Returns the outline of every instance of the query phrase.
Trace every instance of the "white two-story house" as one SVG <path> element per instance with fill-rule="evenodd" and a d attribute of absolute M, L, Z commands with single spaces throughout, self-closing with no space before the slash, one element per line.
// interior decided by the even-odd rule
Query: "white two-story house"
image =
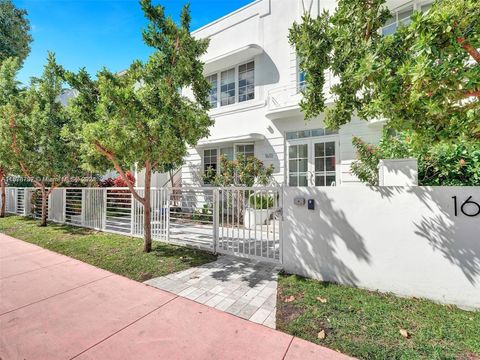
<path fill-rule="evenodd" d="M 360 183 L 350 172 L 350 164 L 356 157 L 351 137 L 358 136 L 369 143 L 376 143 L 381 137 L 382 121 L 365 121 L 357 119 L 335 131 L 329 131 L 324 128 L 323 115 L 306 122 L 299 106 L 303 76 L 299 70 L 297 55 L 288 42 L 288 32 L 294 21 L 299 21 L 304 12 L 309 12 L 314 16 L 325 9 L 333 12 L 336 4 L 334 0 L 257 0 L 193 32 L 196 37 L 211 39 L 208 53 L 204 56 L 205 68 L 204 73 L 211 85 L 210 99 L 211 107 L 210 116 L 216 120 L 208 138 L 202 139 L 195 148 L 191 148 L 181 171 L 182 186 L 203 186 L 202 175 L 210 167 L 219 171 L 221 154 L 233 159 L 239 153 L 256 156 L 267 165 L 273 164 L 275 181 L 291 186 L 340 186 Z M 383 31 L 390 34 L 400 23 L 408 21 L 413 9 L 424 9 L 421 3 L 395 0 L 387 2 L 394 15 Z M 335 79 L 330 76 L 325 90 L 327 94 Z M 330 105 L 335 100 L 330 97 Z"/>

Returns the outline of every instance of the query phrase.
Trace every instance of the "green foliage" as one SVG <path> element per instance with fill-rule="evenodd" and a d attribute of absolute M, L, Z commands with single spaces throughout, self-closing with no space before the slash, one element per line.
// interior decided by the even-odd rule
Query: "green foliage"
<path fill-rule="evenodd" d="M 104 69 L 97 74 L 97 80 L 93 80 L 84 69 L 76 74 L 67 72 L 66 77 L 71 86 L 78 91 L 78 96 L 70 101 L 69 114 L 77 122 L 67 135 L 78 141 L 81 151 L 81 157 L 86 168 L 92 170 L 105 171 L 113 168 L 113 163 L 117 163 L 125 171 L 137 164 L 139 169 L 146 168 L 148 162 L 153 171 L 162 172 L 181 164 L 189 146 L 193 146 L 202 138 L 210 134 L 208 129 L 213 123 L 207 113 L 209 105 L 207 99 L 209 85 L 203 77 L 203 64 L 199 57 L 207 51 L 208 41 L 196 39 L 189 32 L 190 17 L 188 5 L 182 10 L 180 27 L 171 18 L 165 16 L 164 6 L 153 6 L 149 0 L 142 0 L 141 5 L 149 22 L 148 27 L 143 33 L 144 42 L 155 50 L 145 63 L 136 60 L 124 73 L 116 74 Z M 183 96 L 179 89 L 192 88 L 193 100 Z"/>
<path fill-rule="evenodd" d="M 352 171 L 358 176 L 361 181 L 374 185 L 378 185 L 378 164 L 381 159 L 398 158 L 416 158 L 418 162 L 418 170 L 419 184 L 426 186 L 447 186 L 451 185 L 480 186 L 480 142 L 474 142 L 461 138 L 454 142 L 440 141 L 431 146 L 428 142 L 424 141 L 413 131 L 409 132 L 405 131 L 394 136 L 386 133 L 378 145 L 367 144 L 358 138 L 354 138 L 354 144 L 357 150 L 360 161 L 355 162 L 352 166 Z"/>
<path fill-rule="evenodd" d="M 220 170 L 218 173 L 213 169 L 207 169 L 203 178 L 204 183 L 211 184 L 218 186 L 244 186 L 251 187 L 256 184 L 263 185 L 267 185 L 272 180 L 272 176 L 274 169 L 273 165 L 266 167 L 262 161 L 255 157 L 251 156 L 246 157 L 242 154 L 238 154 L 236 160 L 230 160 L 224 156 L 221 156 L 220 163 Z"/>
<path fill-rule="evenodd" d="M 450 0 L 436 1 L 426 13 L 414 12 L 409 26 L 401 26 L 394 34 L 382 37 L 379 32 L 389 15 L 382 0 L 340 0 L 335 14 L 331 15 L 325 13 L 316 19 L 304 16 L 302 24 L 295 24 L 290 31 L 290 41 L 295 46 L 301 59 L 300 68 L 306 72 L 306 91 L 301 106 L 307 119 L 326 111 L 325 121 L 326 127 L 335 128 L 347 123 L 355 116 L 365 120 L 374 119 L 386 119 L 384 135 L 379 147 L 363 144 L 359 139 L 353 140 L 363 164 L 356 163 L 353 171 L 364 181 L 376 183 L 376 165 L 382 156 L 414 156 L 419 160 L 421 183 L 444 185 L 477 183 L 477 176 L 469 176 L 477 170 L 477 152 L 480 135 L 480 52 L 480 8 L 477 0 Z M 324 71 L 331 71 L 340 81 L 330 89 L 336 103 L 330 108 L 325 108 Z M 400 134 L 394 137 L 392 133 Z"/>
<path fill-rule="evenodd" d="M 16 80 L 16 76 L 20 68 L 19 62 L 17 58 L 8 58 L 0 63 L 0 170 L 5 176 L 14 172 L 15 168 L 14 155 L 11 146 L 11 137 L 9 133 L 9 120 L 18 113 L 21 105 L 20 96 L 21 90 L 17 81 Z"/>
<path fill-rule="evenodd" d="M 381 38 L 378 31 L 389 17 L 389 12 L 384 5 L 385 0 L 340 0 L 334 14 L 330 14 L 326 11 L 317 18 L 311 18 L 308 14 L 304 15 L 300 24 L 295 23 L 290 30 L 289 39 L 291 44 L 295 46 L 300 62 L 300 69 L 306 73 L 306 86 L 301 107 L 307 119 L 317 116 L 326 110 L 325 104 L 326 98 L 324 92 L 325 74 L 328 69 L 339 79 L 339 83 L 332 87 L 331 91 L 338 99 L 333 108 L 329 108 L 326 114 L 325 121 L 326 127 L 335 128 L 350 121 L 354 112 L 360 110 L 369 99 L 363 97 L 360 91 L 364 86 L 362 80 L 358 75 L 362 65 L 360 61 L 373 51 Z"/>
<path fill-rule="evenodd" d="M 27 11 L 22 9 L 17 9 L 11 0 L 0 0 L 0 64 L 8 58 L 11 57 L 18 57 L 20 64 L 27 57 L 30 51 L 30 45 L 32 38 L 29 33 L 30 29 L 30 24 L 27 18 Z"/>
<path fill-rule="evenodd" d="M 383 158 L 381 153 L 376 146 L 363 142 L 360 138 L 354 137 L 352 142 L 357 151 L 357 157 L 362 161 L 357 161 L 353 163 L 351 168 L 353 173 L 363 182 L 365 182 L 371 185 L 378 185 L 379 180 L 378 177 L 378 167 L 379 161 Z"/>
<path fill-rule="evenodd" d="M 428 12 L 422 14 L 418 12 L 412 16 L 412 23 L 407 27 L 402 27 L 392 35 L 384 37 L 369 60 L 362 59 L 362 71 L 358 74 L 363 80 L 370 99 L 362 110 L 361 118 L 374 117 L 388 119 L 388 127 L 396 131 L 411 130 L 433 145 L 437 141 L 454 140 L 461 136 L 476 142 L 480 137 L 480 128 L 478 119 L 480 114 L 480 57 L 475 61 L 466 48 L 467 44 L 475 49 L 480 48 L 480 7 L 476 0 L 445 0 L 434 2 Z"/>
<path fill-rule="evenodd" d="M 209 204 L 203 204 L 202 208 L 199 210 L 195 209 L 193 214 L 192 217 L 193 220 L 207 222 L 212 222 L 213 220 L 213 207 L 212 203 L 207 203 Z"/>
<path fill-rule="evenodd" d="M 257 209 L 257 210 L 266 209 L 272 208 L 274 203 L 274 197 L 266 194 L 251 194 L 249 198 L 249 202 L 250 208 Z"/>
<path fill-rule="evenodd" d="M 8 136 L 14 145 L 15 161 L 20 164 L 24 175 L 32 178 L 36 186 L 48 183 L 54 186 L 63 183 L 65 177 L 76 176 L 79 172 L 75 145 L 65 140 L 61 135 L 63 129 L 70 121 L 64 108 L 58 99 L 63 90 L 61 68 L 57 65 L 54 54 L 50 53 L 41 78 L 32 79 L 30 87 L 10 103 L 20 103 L 13 109 L 8 121 L 2 121 L 2 129 L 8 126 Z"/>

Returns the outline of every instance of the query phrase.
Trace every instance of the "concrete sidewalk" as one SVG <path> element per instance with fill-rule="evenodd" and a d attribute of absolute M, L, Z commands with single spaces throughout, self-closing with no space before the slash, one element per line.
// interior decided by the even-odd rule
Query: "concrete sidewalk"
<path fill-rule="evenodd" d="M 7 236 L 0 234 L 0 359 L 190 359 L 348 359 L 344 355 L 186 299 L 165 291 L 159 290 Z"/>

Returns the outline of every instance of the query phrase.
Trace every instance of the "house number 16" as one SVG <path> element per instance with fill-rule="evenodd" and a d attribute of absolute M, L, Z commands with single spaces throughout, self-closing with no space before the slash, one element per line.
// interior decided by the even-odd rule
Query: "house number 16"
<path fill-rule="evenodd" d="M 471 200 L 473 196 L 469 196 L 461 205 L 460 207 L 460 211 L 465 215 L 470 217 L 474 217 L 480 214 L 480 204 L 476 202 Z M 454 210 L 455 216 L 458 216 L 458 205 L 457 196 L 453 196 L 454 204 Z"/>

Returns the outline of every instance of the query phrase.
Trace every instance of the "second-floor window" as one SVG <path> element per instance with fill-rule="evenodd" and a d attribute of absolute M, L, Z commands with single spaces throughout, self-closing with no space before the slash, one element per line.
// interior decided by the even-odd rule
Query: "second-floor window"
<path fill-rule="evenodd" d="M 382 35 L 389 35 L 395 33 L 396 29 L 402 25 L 408 25 L 411 21 L 411 17 L 414 9 L 412 4 L 400 10 L 392 12 L 393 17 L 386 21 L 384 28 L 382 30 Z"/>
<path fill-rule="evenodd" d="M 391 11 L 392 17 L 388 19 L 381 31 L 382 35 L 389 35 L 395 33 L 397 29 L 402 25 L 407 25 L 411 23 L 411 17 L 414 11 L 418 11 L 425 12 L 430 8 L 432 4 L 432 0 L 413 0 L 407 4 Z"/>
<path fill-rule="evenodd" d="M 239 79 L 238 83 L 239 87 L 239 102 L 242 102 L 254 99 L 255 94 L 254 79 L 254 62 L 249 62 L 249 63 L 239 66 Z"/>
<path fill-rule="evenodd" d="M 225 106 L 241 102 L 244 102 L 255 99 L 255 65 L 254 61 L 250 61 L 250 62 L 242 64 L 236 67 L 207 76 L 206 79 L 210 84 L 209 101 L 212 108 L 216 108 L 220 106 Z"/>
<path fill-rule="evenodd" d="M 212 108 L 216 108 L 218 105 L 218 78 L 217 74 L 212 74 L 214 75 L 211 75 L 206 78 L 209 83 L 210 83 L 211 87 L 209 93 L 209 100 L 211 107 Z"/>
<path fill-rule="evenodd" d="M 235 103 L 236 97 L 235 71 L 236 68 L 221 72 L 221 88 L 220 86 L 221 95 L 220 93 L 221 106 L 229 105 Z"/>

